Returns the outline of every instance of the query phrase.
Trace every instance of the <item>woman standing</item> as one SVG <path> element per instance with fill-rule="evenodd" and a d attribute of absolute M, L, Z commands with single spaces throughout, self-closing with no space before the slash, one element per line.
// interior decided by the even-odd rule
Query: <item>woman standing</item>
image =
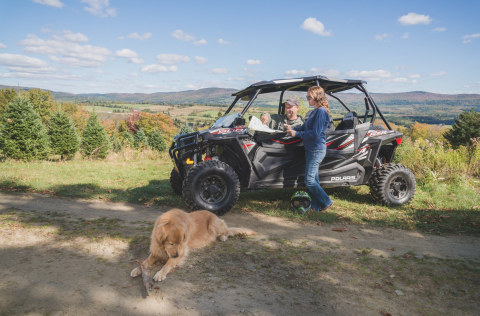
<path fill-rule="evenodd" d="M 318 173 L 320 164 L 326 155 L 326 139 L 325 132 L 329 123 L 329 104 L 322 87 L 318 86 L 313 86 L 308 89 L 307 98 L 309 106 L 313 106 L 314 108 L 307 121 L 303 125 L 292 129 L 290 125 L 284 125 L 287 129 L 287 133 L 294 137 L 299 137 L 303 139 L 306 159 L 305 183 L 311 194 L 312 202 L 311 208 L 317 211 L 325 211 L 333 205 L 333 201 L 330 198 L 320 186 Z"/>

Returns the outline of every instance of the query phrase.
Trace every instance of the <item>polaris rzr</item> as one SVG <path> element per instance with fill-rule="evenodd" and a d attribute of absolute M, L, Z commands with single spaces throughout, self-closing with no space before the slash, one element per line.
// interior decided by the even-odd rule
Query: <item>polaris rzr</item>
<path fill-rule="evenodd" d="M 195 133 L 176 135 L 169 150 L 174 166 L 169 179 L 175 194 L 182 195 L 187 206 L 192 210 L 208 210 L 218 215 L 222 215 L 230 211 L 237 201 L 240 193 L 240 188 L 254 189 L 304 188 L 305 156 L 302 138 L 288 136 L 284 131 L 262 131 L 262 128 L 253 129 L 246 125 L 247 112 L 261 94 L 272 94 L 279 97 L 278 114 L 285 114 L 284 94 L 292 92 L 304 93 L 312 86 L 321 86 L 327 95 L 339 102 L 346 112 L 343 117 L 332 119 L 337 122 L 337 127 L 332 123 L 326 133 L 327 153 L 319 169 L 319 179 L 322 187 L 369 185 L 372 198 L 385 205 L 401 205 L 410 202 L 414 195 L 416 183 L 412 171 L 400 164 L 392 163 L 397 148 L 401 143 L 403 134 L 393 130 L 365 87 L 366 82 L 359 80 L 345 80 L 329 78 L 322 76 L 312 76 L 303 78 L 265 81 L 259 82 L 231 95 L 235 98 L 223 117 L 219 118 L 210 128 Z M 351 89 L 359 91 L 364 98 L 365 112 L 360 115 L 350 109 L 340 98 L 342 92 Z M 235 106 L 247 102 L 239 113 L 232 113 Z M 373 124 L 378 116 L 388 129 Z M 257 119 L 250 117 L 251 124 Z"/>

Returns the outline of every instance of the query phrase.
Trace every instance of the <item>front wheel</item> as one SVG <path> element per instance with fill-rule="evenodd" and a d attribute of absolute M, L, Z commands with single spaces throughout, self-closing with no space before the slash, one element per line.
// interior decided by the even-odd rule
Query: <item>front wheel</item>
<path fill-rule="evenodd" d="M 192 210 L 207 210 L 220 216 L 231 210 L 236 203 L 238 199 L 240 191 L 240 184 L 237 176 L 234 170 L 227 164 L 223 162 L 211 160 L 199 163 L 188 172 L 183 182 L 182 188 L 184 200 L 188 207 Z"/>
<path fill-rule="evenodd" d="M 400 164 L 385 164 L 376 169 L 369 180 L 370 192 L 373 198 L 379 202 L 387 206 L 394 205 L 403 205 L 409 203 L 413 198 L 415 193 L 416 183 L 413 173 L 406 167 Z"/>

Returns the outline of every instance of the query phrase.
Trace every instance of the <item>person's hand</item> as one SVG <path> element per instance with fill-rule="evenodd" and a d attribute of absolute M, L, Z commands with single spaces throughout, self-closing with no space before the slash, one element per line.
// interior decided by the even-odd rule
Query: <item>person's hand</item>
<path fill-rule="evenodd" d="M 286 124 L 284 124 L 284 126 L 287 131 L 292 129 L 292 127 L 290 125 Z"/>
<path fill-rule="evenodd" d="M 288 129 L 287 131 L 287 135 L 288 134 L 293 137 L 295 137 L 296 133 L 296 131 L 292 129 Z"/>
<path fill-rule="evenodd" d="M 268 121 L 268 117 L 267 115 L 263 115 L 260 117 L 261 123 L 262 121 L 262 124 L 266 125 Z"/>

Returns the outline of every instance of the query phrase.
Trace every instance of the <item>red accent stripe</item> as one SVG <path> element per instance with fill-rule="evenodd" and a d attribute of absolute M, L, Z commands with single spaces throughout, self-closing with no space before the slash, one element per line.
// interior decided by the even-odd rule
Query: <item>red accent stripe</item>
<path fill-rule="evenodd" d="M 340 149 L 341 148 L 346 146 L 354 141 L 355 140 L 352 140 L 347 143 L 335 149 L 336 150 Z"/>
<path fill-rule="evenodd" d="M 371 146 L 369 145 L 366 146 L 361 148 L 357 151 L 359 151 L 365 149 Z"/>
<path fill-rule="evenodd" d="M 242 145 L 243 148 L 245 148 L 255 145 L 253 144 L 249 144 L 245 145 Z"/>
<path fill-rule="evenodd" d="M 295 143 L 300 141 L 303 139 L 300 139 L 287 143 L 282 142 L 277 140 L 271 139 L 271 141 L 274 141 L 282 144 L 286 144 L 284 145 Z"/>
<path fill-rule="evenodd" d="M 327 147 L 335 141 L 332 141 L 326 144 Z"/>

